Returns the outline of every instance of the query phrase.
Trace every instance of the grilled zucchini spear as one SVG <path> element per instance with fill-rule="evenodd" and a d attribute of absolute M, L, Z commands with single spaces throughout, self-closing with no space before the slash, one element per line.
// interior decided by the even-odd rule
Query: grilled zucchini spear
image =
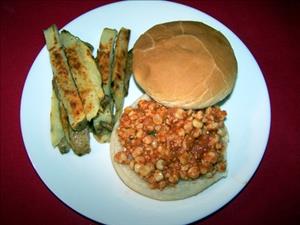
<path fill-rule="evenodd" d="M 125 28 L 121 28 L 118 34 L 117 40 L 116 43 L 114 59 L 112 75 L 112 95 L 114 100 L 115 106 L 115 110 L 114 121 L 117 121 L 118 119 L 121 115 L 124 103 L 125 91 L 124 84 L 125 86 L 125 80 L 126 68 L 128 52 L 128 46 L 130 34 L 130 30 L 129 30 Z"/>
<path fill-rule="evenodd" d="M 129 95 L 128 94 L 130 79 L 131 76 L 133 72 L 132 69 L 132 57 L 133 59 L 132 48 L 128 53 L 126 65 L 125 79 L 124 84 L 124 88 L 125 96 Z"/>
<path fill-rule="evenodd" d="M 94 128 L 96 137 L 99 142 L 108 142 L 110 138 L 110 134 L 112 130 L 113 126 L 113 103 L 111 93 L 111 84 L 112 66 L 114 50 L 114 46 L 117 34 L 117 31 L 114 29 L 105 28 L 102 32 L 96 60 L 102 79 L 102 86 L 105 96 L 101 103 L 104 112 L 99 113 L 97 117 L 93 121 Z"/>
<path fill-rule="evenodd" d="M 80 131 L 74 131 L 71 127 L 68 120 L 68 116 L 66 111 L 62 103 L 57 98 L 54 90 L 53 89 L 51 100 L 51 111 L 50 115 L 51 131 L 51 139 L 53 147 L 58 147 L 62 154 L 68 153 L 71 147 L 76 155 L 83 155 L 90 152 L 89 135 L 89 131 L 87 127 Z"/>
<path fill-rule="evenodd" d="M 58 100 L 54 90 L 52 90 L 51 103 L 50 121 L 50 125 L 51 129 L 50 128 L 52 145 L 55 149 L 57 146 L 62 154 L 69 152 L 70 148 L 70 147 L 65 136 L 60 117 L 59 100 Z"/>
<path fill-rule="evenodd" d="M 102 108 L 100 104 L 101 100 L 105 97 L 102 89 L 102 83 L 101 76 L 99 72 L 95 61 L 92 54 L 92 47 L 88 44 L 80 40 L 79 38 L 64 30 L 61 32 L 60 36 L 68 61 L 72 74 L 82 100 L 87 120 L 90 121 L 97 115 L 99 111 L 102 111 Z"/>
<path fill-rule="evenodd" d="M 90 145 L 89 140 L 90 140 L 88 127 L 80 131 L 74 131 L 70 126 L 68 120 L 68 116 L 64 107 L 60 102 L 59 106 L 59 110 L 60 118 L 62 126 L 65 136 L 67 142 L 71 147 L 73 151 L 76 155 L 81 156 L 90 152 Z"/>
<path fill-rule="evenodd" d="M 86 127 L 86 117 L 84 112 L 83 105 L 77 90 L 70 71 L 65 54 L 61 45 L 58 31 L 56 26 L 52 24 L 48 29 L 44 30 L 44 34 L 46 41 L 47 48 L 49 52 L 50 60 L 53 73 L 53 86 L 55 91 L 58 98 L 63 104 L 65 108 L 68 115 L 68 119 L 71 126 L 74 130 L 80 130 Z"/>
<path fill-rule="evenodd" d="M 100 73 L 102 77 L 102 84 L 103 90 L 106 96 L 111 96 L 111 81 L 112 65 L 114 53 L 114 48 L 115 42 L 117 35 L 117 30 L 108 28 L 104 28 L 104 29 L 101 35 L 100 43 L 99 48 L 97 52 L 97 62 Z"/>

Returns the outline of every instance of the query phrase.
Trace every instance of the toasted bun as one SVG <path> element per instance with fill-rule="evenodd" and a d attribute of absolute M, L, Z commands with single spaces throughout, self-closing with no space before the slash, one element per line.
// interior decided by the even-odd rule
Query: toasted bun
<path fill-rule="evenodd" d="M 209 26 L 199 22 L 191 21 L 176 21 L 157 25 L 151 28 L 138 38 L 134 46 L 133 53 L 133 73 L 136 81 L 143 90 L 156 101 L 170 107 L 193 108 L 204 108 L 213 105 L 222 100 L 232 91 L 236 79 L 237 71 L 237 62 L 233 50 L 228 41 L 223 34 Z"/>
<path fill-rule="evenodd" d="M 190 181 L 181 181 L 174 187 L 168 187 L 161 191 L 159 190 L 149 188 L 147 183 L 141 178 L 132 170 L 128 167 L 130 166 L 120 164 L 114 161 L 114 156 L 116 152 L 123 150 L 118 138 L 117 131 L 119 124 L 119 120 L 115 125 L 112 133 L 110 147 L 110 152 L 112 161 L 114 168 L 121 179 L 127 186 L 136 192 L 148 197 L 154 199 L 166 201 L 167 200 L 177 200 L 186 198 L 195 195 L 199 193 L 220 179 L 226 176 L 226 171 L 222 173 L 216 173 L 212 178 L 203 177 Z M 136 107 L 139 100 L 143 99 L 150 100 L 149 96 L 143 95 L 134 103 L 133 103 L 132 107 Z M 227 143 L 227 137 L 225 137 L 223 142 Z"/>

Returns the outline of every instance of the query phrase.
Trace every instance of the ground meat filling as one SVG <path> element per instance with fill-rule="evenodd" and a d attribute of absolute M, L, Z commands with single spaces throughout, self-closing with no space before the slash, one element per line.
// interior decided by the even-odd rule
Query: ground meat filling
<path fill-rule="evenodd" d="M 136 108 L 126 107 L 120 120 L 120 124 L 117 131 L 120 142 L 123 148 L 114 155 L 114 160 L 119 163 L 128 165 L 131 169 L 148 183 L 150 188 L 162 190 L 169 186 L 174 186 L 181 180 L 191 180 L 196 179 L 202 176 L 211 177 L 217 172 L 224 172 L 226 169 L 226 162 L 223 155 L 226 145 L 224 138 L 226 134 L 224 124 L 226 113 L 216 106 L 207 108 L 203 110 L 185 110 L 178 108 L 169 108 L 153 101 L 145 100 L 140 100 Z"/>

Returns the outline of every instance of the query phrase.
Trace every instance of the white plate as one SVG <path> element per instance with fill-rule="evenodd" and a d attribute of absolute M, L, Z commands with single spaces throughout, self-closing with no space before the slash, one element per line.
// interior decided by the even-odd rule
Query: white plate
<path fill-rule="evenodd" d="M 220 181 L 197 196 L 178 201 L 161 202 L 144 197 L 132 191 L 123 184 L 113 169 L 110 158 L 108 144 L 98 144 L 94 139 L 91 141 L 92 151 L 88 156 L 78 157 L 71 153 L 62 156 L 57 150 L 52 148 L 50 140 L 50 125 L 49 121 L 51 86 L 52 74 L 47 49 L 43 48 L 35 60 L 30 70 L 24 87 L 21 104 L 21 128 L 26 149 L 33 166 L 45 184 L 59 199 L 78 212 L 94 220 L 107 224 L 186 224 L 202 218 L 216 211 L 228 202 L 241 191 L 254 173 L 260 162 L 264 153 L 269 134 L 270 122 L 270 104 L 267 88 L 261 71 L 251 53 L 238 37 L 222 24 L 206 14 L 192 8 L 175 3 L 165 2 L 144 2 L 130 1 L 107 5 L 93 10 L 77 18 L 64 27 L 75 35 L 97 47 L 101 32 L 104 27 L 120 28 L 123 26 L 132 29 L 130 44 L 130 49 L 139 35 L 155 24 L 175 20 L 194 20 L 206 23 L 220 31 L 228 38 L 235 52 L 238 62 L 238 77 L 235 88 L 230 98 L 224 103 L 223 108 L 229 113 L 226 122 L 229 131 L 230 141 L 228 148 L 228 164 L 229 170 L 228 177 Z M 142 94 L 131 79 L 129 95 L 126 99 L 125 106 L 131 103 Z"/>

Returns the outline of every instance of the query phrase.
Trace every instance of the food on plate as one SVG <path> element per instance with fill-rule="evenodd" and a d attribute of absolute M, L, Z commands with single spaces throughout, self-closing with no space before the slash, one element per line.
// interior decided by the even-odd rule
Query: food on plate
<path fill-rule="evenodd" d="M 51 139 L 53 147 L 58 147 L 59 151 L 63 154 L 67 153 L 72 149 L 75 154 L 80 156 L 86 154 L 90 152 L 89 135 L 89 131 L 88 126 L 82 130 L 78 131 L 72 129 L 69 123 L 67 113 L 62 103 L 58 100 L 54 90 L 52 90 L 51 105 L 50 121 L 51 127 Z"/>
<path fill-rule="evenodd" d="M 154 26 L 140 36 L 134 45 L 133 52 L 133 74 L 137 83 L 146 93 L 132 105 L 126 108 L 119 121 L 116 123 L 112 134 L 110 148 L 113 165 L 120 178 L 128 187 L 141 194 L 154 199 L 163 200 L 170 200 L 183 199 L 197 194 L 227 175 L 227 163 L 226 158 L 228 135 L 225 123 L 227 112 L 221 109 L 218 103 L 223 100 L 232 92 L 237 74 L 237 63 L 233 50 L 225 36 L 220 32 L 202 23 L 193 21 L 175 21 Z"/>
<path fill-rule="evenodd" d="M 67 140 L 66 139 L 63 127 L 60 118 L 60 103 L 56 96 L 55 92 L 56 91 L 52 90 L 51 103 L 50 122 L 51 141 L 53 148 L 58 147 L 59 151 L 63 154 L 69 152 L 70 148 L 70 147 Z"/>
<path fill-rule="evenodd" d="M 79 131 L 73 130 L 69 124 L 68 120 L 68 116 L 66 111 L 62 103 L 60 101 L 59 105 L 59 109 L 60 119 L 65 136 L 66 140 L 68 144 L 76 155 L 81 156 L 90 152 L 90 147 L 89 138 L 90 140 L 89 133 L 89 128 L 87 127 Z"/>
<path fill-rule="evenodd" d="M 121 178 L 127 185 L 135 191 L 149 197 L 160 200 L 172 200 L 185 198 L 196 194 L 226 175 L 226 157 L 227 135 L 226 129 L 224 123 L 226 112 L 217 107 L 211 107 L 201 110 L 184 110 L 181 108 L 170 108 L 162 105 L 152 100 L 146 94 L 130 107 L 126 107 L 120 121 L 115 125 L 119 128 L 113 130 L 111 142 L 111 155 L 114 167 Z"/>
<path fill-rule="evenodd" d="M 80 130 L 86 127 L 86 116 L 84 112 L 83 105 L 79 95 L 70 70 L 65 53 L 62 46 L 57 28 L 55 24 L 44 31 L 44 35 L 46 40 L 47 50 L 48 48 L 53 74 L 53 79 L 52 83 L 57 96 L 64 106 L 66 110 L 68 115 L 68 119 L 71 126 L 74 130 Z"/>
<path fill-rule="evenodd" d="M 157 101 L 167 106 L 173 107 L 192 108 L 204 108 L 217 103 L 224 99 L 233 89 L 237 73 L 237 62 L 233 50 L 225 36 L 220 32 L 211 27 L 199 22 L 189 21 L 177 21 L 154 26 L 145 33 L 141 35 L 134 46 L 133 57 L 133 66 L 134 76 L 137 82 L 144 90 L 147 94 Z"/>
<path fill-rule="evenodd" d="M 64 29 L 60 34 L 60 38 L 65 52 L 72 75 L 83 104 L 85 114 L 88 121 L 90 121 L 95 117 L 96 117 L 100 109 L 102 111 L 100 103 L 104 97 L 104 93 L 103 93 L 101 76 L 94 59 L 92 54 L 93 48 L 92 46 L 84 42 L 77 37 L 73 35 L 69 32 Z"/>
<path fill-rule="evenodd" d="M 93 57 L 93 46 L 88 43 L 83 41 L 78 37 L 65 30 L 59 32 L 55 24 L 44 31 L 48 52 L 49 50 L 50 61 L 53 73 L 52 86 L 53 91 L 51 99 L 50 126 L 51 136 L 51 142 L 53 146 L 58 148 L 62 154 L 68 152 L 71 148 L 75 154 L 81 156 L 90 152 L 90 132 L 93 132 L 94 136 L 99 143 L 109 142 L 114 122 L 114 118 L 118 116 L 122 110 L 125 95 L 122 92 L 120 88 L 124 89 L 124 71 L 133 71 L 126 67 L 131 64 L 127 63 L 128 59 L 127 55 L 130 29 L 122 28 L 119 33 L 115 29 L 104 28 L 100 41 L 97 58 Z M 112 82 L 115 84 L 114 89 L 110 87 Z M 130 75 L 126 74 L 126 79 L 129 79 Z M 117 95 L 114 95 L 113 91 L 117 91 Z M 119 96 L 116 99 L 111 96 Z M 129 86 L 129 80 L 126 81 Z M 116 51 L 116 58 L 114 54 Z"/>
<path fill-rule="evenodd" d="M 111 98 L 111 94 L 112 70 L 114 54 L 114 49 L 115 43 L 118 33 L 116 29 L 105 28 L 102 32 L 99 47 L 97 52 L 97 56 L 96 60 L 102 77 L 103 87 L 103 88 L 105 95 Z"/>
<path fill-rule="evenodd" d="M 124 83 L 124 90 L 125 88 L 124 93 L 126 97 L 128 94 L 130 78 L 132 74 L 132 48 L 128 53 L 126 67 L 126 69 Z"/>
<path fill-rule="evenodd" d="M 114 100 L 115 106 L 115 112 L 114 121 L 118 120 L 122 112 L 124 103 L 125 94 L 126 90 L 125 85 L 126 70 L 128 54 L 128 46 L 130 35 L 130 30 L 129 30 L 125 28 L 121 28 L 118 35 L 116 42 L 115 52 L 112 73 L 112 87 L 113 93 L 112 95 Z"/>
<path fill-rule="evenodd" d="M 93 124 L 95 132 L 95 137 L 101 142 L 109 142 L 111 133 L 113 126 L 113 109 L 114 105 L 112 97 L 111 89 L 112 73 L 112 68 L 114 52 L 115 41 L 118 33 L 117 30 L 113 29 L 105 28 L 101 35 L 99 47 L 97 53 L 96 61 L 102 78 L 102 85 L 105 96 L 101 103 L 104 112 L 98 114 L 98 116 L 93 120 Z"/>

